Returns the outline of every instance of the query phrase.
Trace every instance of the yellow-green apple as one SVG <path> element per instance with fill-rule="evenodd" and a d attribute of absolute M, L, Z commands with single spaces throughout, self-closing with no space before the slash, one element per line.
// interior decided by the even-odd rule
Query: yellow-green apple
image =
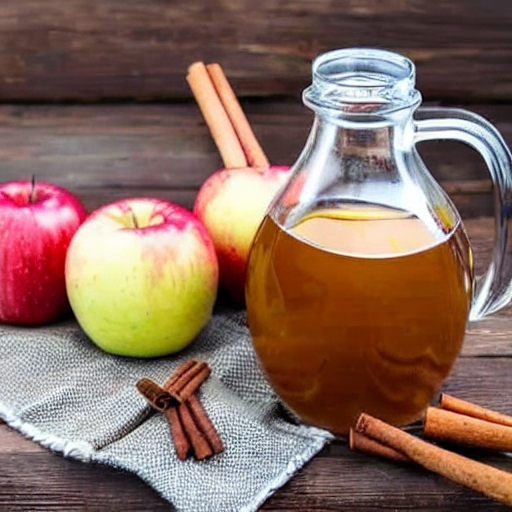
<path fill-rule="evenodd" d="M 247 261 L 250 249 L 257 230 L 271 201 L 290 177 L 289 166 L 269 166 L 262 168 L 254 167 L 221 169 L 210 176 L 201 186 L 195 200 L 193 211 L 206 227 L 211 235 L 218 257 L 220 273 L 220 285 L 234 301 L 243 304 Z"/>
<path fill-rule="evenodd" d="M 84 208 L 77 197 L 68 191 L 56 185 L 39 181 L 21 180 L 0 184 L 0 322 L 27 325 L 38 325 L 56 320 L 70 311 L 66 294 L 64 273 L 66 252 L 72 237 L 86 216 Z"/>
<path fill-rule="evenodd" d="M 104 350 L 113 354 L 136 357 L 155 357 L 177 352 L 192 342 L 211 316 L 218 288 L 218 264 L 213 244 L 207 230 L 191 212 L 175 204 L 155 198 L 130 198 L 106 205 L 91 213 L 72 239 L 66 261 L 66 285 L 71 306 L 79 324 L 92 341 Z"/>

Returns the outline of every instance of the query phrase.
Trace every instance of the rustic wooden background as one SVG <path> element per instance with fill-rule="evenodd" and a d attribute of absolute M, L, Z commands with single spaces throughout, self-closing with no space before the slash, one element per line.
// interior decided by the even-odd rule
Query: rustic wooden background
<path fill-rule="evenodd" d="M 301 103 L 300 94 L 310 80 L 311 61 L 317 54 L 330 49 L 353 46 L 376 46 L 401 52 L 413 59 L 417 67 L 418 85 L 426 102 L 465 106 L 485 115 L 499 127 L 510 146 L 512 142 L 512 3 L 508 0 L 387 0 L 258 0 L 67 0 L 3 0 L 0 9 L 0 181 L 35 176 L 62 184 L 80 195 L 89 209 L 116 198 L 141 194 L 161 196 L 190 207 L 200 183 L 222 164 L 184 79 L 188 65 L 196 60 L 220 61 L 272 163 L 292 164 L 306 139 L 312 115 Z M 423 143 L 420 149 L 431 169 L 467 217 L 492 213 L 491 187 L 481 160 L 474 152 L 457 143 Z"/>
<path fill-rule="evenodd" d="M 143 0 L 2 0 L 0 21 L 0 97 L 8 101 L 39 101 L 124 99 L 171 100 L 190 95 L 182 76 L 190 62 L 197 59 L 220 60 L 241 95 L 280 95 L 295 97 L 309 81 L 310 61 L 316 54 L 329 49 L 350 46 L 381 46 L 406 53 L 418 65 L 419 85 L 427 97 L 457 101 L 508 100 L 512 97 L 512 40 L 511 34 L 512 4 L 507 0 L 445 0 L 438 2 L 423 0 L 269 0 Z"/>
<path fill-rule="evenodd" d="M 70 188 L 80 196 L 89 210 L 114 199 L 138 195 L 157 195 L 191 207 L 199 185 L 222 163 L 185 81 L 186 68 L 195 60 L 220 62 L 242 102 L 255 131 L 272 163 L 291 164 L 304 144 L 313 116 L 300 102 L 301 91 L 310 81 L 311 60 L 319 53 L 336 48 L 371 45 L 404 53 L 416 63 L 418 85 L 426 102 L 467 107 L 492 120 L 512 147 L 512 1 L 506 0 L 26 0 L 0 0 L 0 182 L 35 176 Z M 97 510 L 113 510 L 114 503 L 125 510 L 168 509 L 144 484 L 133 477 L 98 468 L 96 473 L 90 468 L 50 455 L 2 425 L 0 429 L 0 452 L 7 479 L 0 488 L 1 510 L 90 510 L 82 501 L 84 493 Z M 403 473 L 394 473 L 401 486 L 378 485 L 390 468 L 373 465 L 367 481 L 354 484 L 350 477 L 365 462 L 355 462 L 342 451 L 340 457 L 321 456 L 264 507 L 269 510 L 341 510 L 350 494 L 356 509 L 417 506 L 423 510 L 467 510 L 480 499 L 417 472 L 411 481 L 402 480 Z M 439 179 L 466 218 L 492 214 L 492 189 L 484 165 L 474 151 L 458 143 L 422 143 L 420 150 L 433 174 Z M 469 398 L 479 391 L 491 406 L 504 406 L 508 397 L 483 384 L 482 371 L 509 382 L 509 359 L 487 351 L 500 338 L 507 352 L 510 321 L 498 321 L 491 327 L 484 326 L 474 338 L 480 348 L 461 361 L 462 396 L 467 386 Z M 486 218 L 482 239 L 490 245 L 491 225 Z M 63 489 L 67 477 L 76 484 Z M 497 510 L 488 502 L 484 510 Z M 355 485 L 361 492 L 349 494 Z M 416 502 L 409 500 L 417 492 Z"/>

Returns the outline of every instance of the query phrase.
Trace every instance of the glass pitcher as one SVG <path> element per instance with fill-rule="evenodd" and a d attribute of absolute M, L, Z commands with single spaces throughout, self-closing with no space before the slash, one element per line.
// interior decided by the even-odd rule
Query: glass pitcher
<path fill-rule="evenodd" d="M 332 51 L 319 56 L 313 63 L 313 84 L 303 92 L 304 103 L 316 112 L 308 141 L 293 168 L 289 182 L 272 203 L 254 241 L 248 265 L 246 300 L 249 324 L 256 353 L 271 385 L 287 406 L 303 420 L 343 436 L 363 410 L 395 425 L 404 425 L 419 419 L 447 376 L 461 348 L 468 318 L 474 321 L 506 305 L 511 298 L 512 249 L 508 234 L 511 212 L 511 153 L 495 128 L 479 116 L 464 110 L 437 107 L 417 110 L 422 98 L 415 88 L 415 65 L 403 56 L 383 50 L 358 48 Z M 479 150 L 489 168 L 495 187 L 496 235 L 492 260 L 484 276 L 474 279 L 472 251 L 459 215 L 449 198 L 428 172 L 414 144 L 429 139 L 457 139 Z"/>

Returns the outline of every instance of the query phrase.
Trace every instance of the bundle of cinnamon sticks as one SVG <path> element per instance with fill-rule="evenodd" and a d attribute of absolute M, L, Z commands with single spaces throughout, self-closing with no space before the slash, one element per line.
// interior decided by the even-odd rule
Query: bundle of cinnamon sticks
<path fill-rule="evenodd" d="M 433 444 L 366 414 L 362 413 L 348 437 L 351 449 L 400 461 L 414 462 L 453 481 L 470 488 L 505 504 L 512 505 L 512 474 L 488 465 L 473 460 Z M 512 416 L 505 415 L 449 395 L 443 394 L 437 407 L 429 407 L 426 412 L 423 424 L 423 436 L 437 440 L 454 442 L 502 452 L 512 451 Z"/>
<path fill-rule="evenodd" d="M 205 64 L 199 60 L 190 66 L 186 78 L 221 156 L 226 169 L 251 167 L 264 169 L 269 167 L 269 162 L 251 127 L 245 114 L 221 66 L 217 63 Z"/>
<path fill-rule="evenodd" d="M 137 383 L 137 389 L 148 401 L 154 409 L 164 414 L 168 420 L 173 442 L 178 459 L 185 460 L 191 455 L 197 460 L 204 460 L 224 451 L 223 442 L 198 398 L 196 392 L 212 371 L 206 362 L 199 362 L 195 360 L 189 360 L 180 365 L 167 381 L 162 386 L 148 378 L 142 378 Z"/>

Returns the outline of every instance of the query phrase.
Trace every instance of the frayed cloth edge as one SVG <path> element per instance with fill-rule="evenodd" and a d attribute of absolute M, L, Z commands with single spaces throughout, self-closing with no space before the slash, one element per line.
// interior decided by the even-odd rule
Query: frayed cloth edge
<path fill-rule="evenodd" d="M 73 458 L 85 462 L 90 462 L 95 451 L 91 444 L 85 441 L 70 441 L 51 434 L 45 433 L 33 425 L 22 421 L 13 411 L 1 404 L 0 405 L 0 417 L 4 420 L 6 424 L 18 431 L 28 438 L 46 448 L 53 451 L 62 453 L 66 457 Z"/>

